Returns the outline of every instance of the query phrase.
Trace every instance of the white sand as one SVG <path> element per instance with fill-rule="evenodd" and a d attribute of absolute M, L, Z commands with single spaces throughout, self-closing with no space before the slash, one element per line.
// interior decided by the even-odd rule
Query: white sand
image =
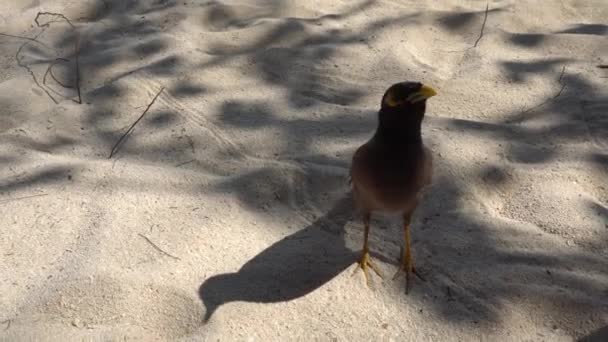
<path fill-rule="evenodd" d="M 57 84 L 75 85 L 74 31 L 61 20 L 51 23 L 35 42 L 0 35 L 0 323 L 0 341 L 127 340 L 252 340 L 571 341 L 585 336 L 608 337 L 608 70 L 596 66 L 608 63 L 608 4 L 604 1 L 491 0 L 483 34 L 476 47 L 484 19 L 486 1 L 297 1 L 184 1 L 4 0 L 0 2 L 0 33 L 34 38 L 42 30 L 33 23 L 38 11 L 60 12 L 72 19 L 81 38 L 79 61 L 83 104 L 74 103 L 76 91 Z M 440 95 L 430 100 L 422 134 L 435 155 L 435 182 L 415 216 L 413 231 L 415 259 L 427 282 L 416 281 L 406 297 L 403 279 L 389 280 L 396 270 L 402 234 L 397 219 L 375 217 L 370 246 L 387 279 L 366 287 L 361 271 L 351 276 L 362 242 L 362 224 L 350 206 L 346 175 L 353 150 L 372 135 L 381 94 L 391 83 L 417 79 L 437 88 Z M 111 160 L 109 151 L 162 87 L 167 87 Z M 58 103 L 37 86 L 27 68 Z M 43 83 L 50 62 L 55 64 Z"/>

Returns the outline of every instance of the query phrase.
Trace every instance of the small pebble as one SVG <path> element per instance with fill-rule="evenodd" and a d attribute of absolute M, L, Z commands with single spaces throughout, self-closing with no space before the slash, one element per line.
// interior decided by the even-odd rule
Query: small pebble
<path fill-rule="evenodd" d="M 81 328 L 83 325 L 79 318 L 75 318 L 72 322 L 72 324 L 74 327 Z"/>

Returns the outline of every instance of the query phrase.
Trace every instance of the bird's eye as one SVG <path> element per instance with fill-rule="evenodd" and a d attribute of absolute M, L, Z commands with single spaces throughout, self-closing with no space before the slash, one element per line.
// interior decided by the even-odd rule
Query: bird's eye
<path fill-rule="evenodd" d="M 387 106 L 392 107 L 398 106 L 401 102 L 396 99 L 394 95 L 394 92 L 390 91 L 385 98 L 385 102 Z"/>
<path fill-rule="evenodd" d="M 389 107 L 395 107 L 401 105 L 405 102 L 405 100 L 398 91 L 394 89 L 390 89 L 386 94 L 384 101 L 384 104 Z"/>

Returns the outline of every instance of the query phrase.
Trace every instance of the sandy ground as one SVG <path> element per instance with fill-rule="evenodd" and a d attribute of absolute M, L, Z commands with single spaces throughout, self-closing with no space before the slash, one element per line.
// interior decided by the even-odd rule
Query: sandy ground
<path fill-rule="evenodd" d="M 486 16 L 486 1 L 323 1 L 242 1 L 2 0 L 0 4 L 0 255 L 0 341 L 238 340 L 537 341 L 608 340 L 608 70 L 597 66 L 608 64 L 608 3 L 601 1 L 490 1 Z M 347 173 L 352 151 L 372 135 L 381 94 L 391 83 L 416 79 L 436 87 L 440 94 L 429 102 L 422 135 L 435 156 L 435 180 L 414 218 L 413 233 L 415 258 L 427 282 L 416 281 L 406 297 L 403 279 L 390 280 L 397 267 L 402 234 L 397 219 L 378 216 L 373 219 L 370 248 L 386 279 L 375 277 L 369 289 L 354 264 L 362 244 L 362 226 L 350 203 Z M 163 92 L 110 159 L 110 150 L 162 88 Z M 73 27 L 57 16 L 41 15 L 35 24 L 37 12 L 58 12 L 71 19 Z"/>

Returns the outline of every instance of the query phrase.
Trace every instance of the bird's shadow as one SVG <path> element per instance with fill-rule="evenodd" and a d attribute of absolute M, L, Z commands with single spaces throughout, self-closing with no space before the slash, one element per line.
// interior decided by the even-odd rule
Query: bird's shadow
<path fill-rule="evenodd" d="M 209 320 L 217 309 L 225 303 L 239 301 L 265 303 L 288 301 L 305 295 L 317 289 L 342 272 L 356 261 L 356 253 L 345 246 L 344 227 L 352 216 L 352 195 L 348 195 L 337 202 L 329 212 L 305 228 L 274 243 L 242 266 L 238 272 L 216 275 L 204 281 L 199 290 L 199 295 L 205 307 L 205 323 Z"/>
<path fill-rule="evenodd" d="M 608 341 L 608 326 L 603 326 L 605 327 L 600 328 L 593 332 L 579 339 L 578 342 L 593 342 Z"/>

